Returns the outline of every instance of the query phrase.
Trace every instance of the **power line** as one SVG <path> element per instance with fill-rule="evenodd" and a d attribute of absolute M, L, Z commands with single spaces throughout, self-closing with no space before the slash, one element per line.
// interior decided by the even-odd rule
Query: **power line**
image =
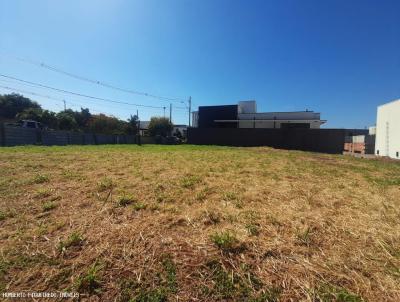
<path fill-rule="evenodd" d="M 26 94 L 32 95 L 38 97 L 45 98 L 63 103 L 64 101 L 64 99 L 60 98 L 52 97 L 54 96 L 45 95 L 30 91 L 18 88 L 11 87 L 7 86 L 0 85 L 0 88 L 6 89 L 11 91 L 15 91 Z M 95 112 L 102 113 L 104 112 L 93 109 L 93 107 L 86 105 L 88 104 L 84 104 L 80 103 L 80 104 L 74 102 L 68 101 L 68 104 L 73 104 L 82 108 L 87 107 L 91 107 L 90 110 Z M 112 106 L 111 108 L 118 109 L 127 109 L 125 108 Z M 0 81 L 4 81 L 5 80 L 1 80 L 0 78 Z M 60 106 L 64 108 L 64 107 L 60 105 Z M 157 108 L 155 109 L 160 109 L 158 108 Z"/>
<path fill-rule="evenodd" d="M 59 98 L 55 98 L 50 96 L 38 94 L 38 93 L 28 91 L 16 88 L 5 86 L 0 85 L 0 88 L 2 88 L 13 91 L 17 91 L 23 93 L 33 95 L 38 97 L 42 97 L 53 100 L 63 102 L 63 99 Z"/>
<path fill-rule="evenodd" d="M 20 82 L 16 82 L 15 80 L 5 79 L 1 79 L 0 77 L 0 82 L 4 82 L 9 83 L 20 85 L 25 85 L 31 87 L 37 88 L 39 86 L 35 84 Z M 182 107 L 176 106 L 178 107 L 173 107 L 175 108 L 186 111 L 187 109 L 187 107 Z M 149 108 L 150 110 L 152 109 L 156 109 L 158 110 L 164 107 L 155 107 L 153 108 Z M 117 107 L 113 106 L 112 108 L 121 109 L 126 109 L 122 107 Z M 84 100 L 87 102 L 94 102 L 94 100 Z M 42 88 L 46 89 L 48 88 L 40 87 L 38 88 Z M 132 104 L 127 104 L 130 105 Z M 16 88 L 15 90 L 17 90 Z M 27 93 L 29 93 L 28 91 Z"/>
<path fill-rule="evenodd" d="M 92 79 L 72 73 L 68 72 L 56 67 L 47 64 L 43 62 L 40 62 L 28 59 L 21 58 L 13 55 L 8 54 L 6 55 L 19 61 L 27 63 L 59 73 L 73 78 L 112 89 L 132 94 L 144 96 L 161 100 L 166 101 L 175 101 L 184 104 L 185 100 L 180 98 L 166 97 L 144 92 L 123 88 L 97 80 Z"/>
<path fill-rule="evenodd" d="M 0 76 L 6 78 L 29 84 L 48 89 L 77 96 L 93 99 L 108 102 L 117 103 L 121 104 L 134 106 L 138 107 L 155 108 L 160 109 L 164 108 L 160 106 L 155 106 L 139 104 L 125 102 L 123 101 L 119 101 L 103 98 L 87 95 L 62 89 L 58 88 L 56 88 L 41 84 L 28 81 L 17 78 L 11 76 L 0 74 Z"/>
<path fill-rule="evenodd" d="M 25 90 L 11 87 L 0 85 L 0 88 L 6 89 L 8 90 L 15 91 L 26 94 L 32 95 L 38 97 L 45 98 L 56 101 L 64 103 L 64 106 L 57 104 L 59 106 L 65 109 L 65 100 L 60 98 L 57 98 L 46 95 L 39 94 L 35 92 Z M 76 106 L 80 106 L 82 108 L 87 106 L 85 105 L 84 105 L 68 101 L 68 104 L 72 104 Z M 89 110 L 97 112 L 101 113 L 102 112 L 92 109 Z"/>

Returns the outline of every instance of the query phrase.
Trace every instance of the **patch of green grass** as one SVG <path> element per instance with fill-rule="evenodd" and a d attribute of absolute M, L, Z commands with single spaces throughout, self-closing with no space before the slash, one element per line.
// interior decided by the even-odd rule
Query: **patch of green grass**
<path fill-rule="evenodd" d="M 326 302 L 336 301 L 337 302 L 360 302 L 364 301 L 361 297 L 348 291 L 347 289 L 340 287 L 334 286 L 330 284 L 322 284 L 316 291 L 314 295 L 317 300 L 317 301 Z"/>
<path fill-rule="evenodd" d="M 136 198 L 130 195 L 122 195 L 124 196 L 120 196 L 117 201 L 117 204 L 122 207 L 125 207 L 136 202 Z"/>
<path fill-rule="evenodd" d="M 166 275 L 166 285 L 170 293 L 176 293 L 177 291 L 176 269 L 175 263 L 172 260 L 170 256 L 166 256 L 163 260 L 162 264 Z"/>
<path fill-rule="evenodd" d="M 210 190 L 207 186 L 206 188 L 196 193 L 195 198 L 196 200 L 201 202 L 205 200 L 206 200 L 206 199 L 210 192 Z"/>
<path fill-rule="evenodd" d="M 239 209 L 243 208 L 244 205 L 242 199 L 239 195 L 238 193 L 234 192 L 225 192 L 223 195 L 223 200 L 226 202 L 231 202 L 235 207 Z"/>
<path fill-rule="evenodd" d="M 39 184 L 49 182 L 49 176 L 44 174 L 38 174 L 34 176 L 32 182 L 36 184 Z"/>
<path fill-rule="evenodd" d="M 4 275 L 7 271 L 10 265 L 9 264 L 5 259 L 1 259 L 3 260 L 0 260 L 0 277 Z"/>
<path fill-rule="evenodd" d="M 239 252 L 243 250 L 244 249 L 244 245 L 240 243 L 240 242 L 233 233 L 232 233 L 228 231 L 224 231 L 219 233 L 218 232 L 211 235 L 210 237 L 212 241 L 217 247 L 226 252 Z"/>
<path fill-rule="evenodd" d="M 282 289 L 278 287 L 272 287 L 265 289 L 262 293 L 257 296 L 250 299 L 249 302 L 278 302 L 282 291 Z"/>
<path fill-rule="evenodd" d="M 53 202 L 49 202 L 51 201 L 43 203 L 42 207 L 43 211 L 45 211 L 46 212 L 56 208 L 58 206 Z"/>
<path fill-rule="evenodd" d="M 184 188 L 189 189 L 194 188 L 195 185 L 201 182 L 201 178 L 199 176 L 193 175 L 185 175 L 181 180 L 181 186 Z"/>
<path fill-rule="evenodd" d="M 168 300 L 168 294 L 166 289 L 162 287 L 160 288 L 152 289 L 148 290 L 142 289 L 139 292 L 134 298 L 129 301 L 131 302 L 167 302 Z"/>
<path fill-rule="evenodd" d="M 311 229 L 312 228 L 308 227 L 302 232 L 300 232 L 297 234 L 297 238 L 301 244 L 309 246 L 311 243 L 311 233 L 312 235 Z"/>
<path fill-rule="evenodd" d="M 212 224 L 214 225 L 220 223 L 222 219 L 222 216 L 217 210 L 213 209 L 209 210 L 211 211 L 206 210 L 204 211 L 202 216 L 204 217 L 204 224 Z"/>
<path fill-rule="evenodd" d="M 7 217 L 7 213 L 5 213 L 5 212 L 0 210 L 0 221 L 2 221 L 6 219 Z"/>
<path fill-rule="evenodd" d="M 151 289 L 146 288 L 143 284 L 139 289 L 139 285 L 132 281 L 124 282 L 123 281 L 122 288 L 123 289 L 122 293 L 124 301 L 137 302 L 164 302 L 168 301 L 168 295 L 177 293 L 178 288 L 176 276 L 176 266 L 172 259 L 170 255 L 164 255 L 162 258 L 162 263 L 163 271 L 158 274 L 158 278 L 155 278 L 156 283 L 156 287 Z"/>
<path fill-rule="evenodd" d="M 261 301 L 275 301 L 273 300 L 267 300 L 264 298 L 270 298 L 275 296 L 271 291 L 265 291 L 265 295 L 255 295 L 254 291 L 258 290 L 262 287 L 262 283 L 255 276 L 245 265 L 243 269 L 238 272 L 232 270 L 228 270 L 224 267 L 216 260 L 212 260 L 205 264 L 209 271 L 209 276 L 213 282 L 213 287 L 205 289 L 206 294 L 214 297 L 213 301 L 223 299 L 224 302 L 227 299 L 234 299 L 234 301 L 252 301 L 256 302 Z"/>
<path fill-rule="evenodd" d="M 249 234 L 249 235 L 254 236 L 258 236 L 260 233 L 260 228 L 259 224 L 249 223 L 248 225 L 247 223 L 245 227 Z"/>
<path fill-rule="evenodd" d="M 104 267 L 100 266 L 96 261 L 89 269 L 86 274 L 78 278 L 76 285 L 76 290 L 80 293 L 99 294 L 101 291 L 101 282 L 99 274 L 99 271 Z"/>
<path fill-rule="evenodd" d="M 68 267 L 68 268 L 59 269 L 56 274 L 51 277 L 49 281 L 49 284 L 52 289 L 62 289 L 59 287 L 63 285 L 61 284 L 65 284 L 72 273 L 72 269 Z"/>
<path fill-rule="evenodd" d="M 220 263 L 216 261 L 210 261 L 207 265 L 211 271 L 211 277 L 214 282 L 214 286 L 213 290 L 214 290 L 216 295 L 221 298 L 231 298 L 236 295 L 235 291 L 235 286 L 234 282 L 235 280 L 229 276 L 228 272 L 226 272 Z"/>
<path fill-rule="evenodd" d="M 62 252 L 63 252 L 70 247 L 74 246 L 78 246 L 82 245 L 84 240 L 82 235 L 78 232 L 73 232 L 65 241 L 61 241 L 59 244 L 59 251 Z"/>
<path fill-rule="evenodd" d="M 72 180 L 82 180 L 85 178 L 82 175 L 75 171 L 67 169 L 64 169 L 61 174 L 65 179 Z"/>
<path fill-rule="evenodd" d="M 48 197 L 52 194 L 52 190 L 49 188 L 39 188 L 36 192 L 35 197 L 40 198 L 44 198 Z"/>
<path fill-rule="evenodd" d="M 141 202 L 135 202 L 132 206 L 132 207 L 135 211 L 139 211 L 147 208 L 147 205 Z"/>
<path fill-rule="evenodd" d="M 111 178 L 106 177 L 102 179 L 97 183 L 97 189 L 99 192 L 103 192 L 109 190 L 110 190 L 115 187 L 115 183 L 114 182 Z"/>

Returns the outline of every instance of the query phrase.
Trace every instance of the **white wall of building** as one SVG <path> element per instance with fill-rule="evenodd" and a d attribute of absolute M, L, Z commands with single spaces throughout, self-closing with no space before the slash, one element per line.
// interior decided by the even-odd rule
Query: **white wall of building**
<path fill-rule="evenodd" d="M 198 126 L 198 120 L 199 112 L 197 111 L 193 111 L 192 114 L 192 127 L 193 127 L 197 128 Z"/>
<path fill-rule="evenodd" d="M 397 100 L 380 106 L 378 106 L 377 112 L 376 137 L 375 150 L 375 154 L 382 156 L 388 156 L 392 158 L 400 159 L 400 100 Z"/>
<path fill-rule="evenodd" d="M 286 123 L 290 122 L 295 123 L 309 123 L 311 128 L 320 128 L 321 124 L 325 122 L 320 120 L 320 113 L 313 112 L 307 111 L 302 112 L 267 112 L 263 113 L 243 114 L 238 114 L 239 124 L 239 128 L 281 128 L 281 123 Z M 258 120 L 269 120 L 267 121 L 256 121 Z M 253 122 L 255 118 L 256 122 Z"/>
<path fill-rule="evenodd" d="M 252 100 L 253 101 L 239 101 L 238 106 L 238 112 L 239 114 L 252 113 L 256 113 L 257 111 L 256 101 Z"/>

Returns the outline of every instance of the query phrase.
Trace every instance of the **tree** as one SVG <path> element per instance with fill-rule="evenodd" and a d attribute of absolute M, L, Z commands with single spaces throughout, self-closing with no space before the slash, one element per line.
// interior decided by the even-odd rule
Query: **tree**
<path fill-rule="evenodd" d="M 55 112 L 47 110 L 43 110 L 42 113 L 41 118 L 39 121 L 50 128 L 54 129 L 58 128 L 58 120 Z"/>
<path fill-rule="evenodd" d="M 81 112 L 77 111 L 68 110 L 66 111 L 71 111 L 71 113 L 76 121 L 80 129 L 85 128 L 88 126 L 88 122 L 92 116 L 88 108 L 81 108 Z"/>
<path fill-rule="evenodd" d="M 138 116 L 136 115 L 133 116 L 131 115 L 126 126 L 126 133 L 132 135 L 133 135 L 137 134 L 138 128 Z"/>
<path fill-rule="evenodd" d="M 58 128 L 61 130 L 76 130 L 78 129 L 78 125 L 74 117 L 70 112 L 66 111 L 62 111 L 62 112 L 57 113 L 56 118 L 57 116 L 58 124 Z"/>
<path fill-rule="evenodd" d="M 18 120 L 33 120 L 41 122 L 40 120 L 43 112 L 44 111 L 40 108 L 28 108 L 23 111 L 19 113 L 15 116 Z"/>
<path fill-rule="evenodd" d="M 92 115 L 91 119 L 88 122 L 88 129 L 92 132 L 96 133 L 111 134 L 124 134 L 126 128 L 127 122 L 122 121 L 115 117 L 109 116 L 103 114 L 99 114 L 97 115 Z"/>
<path fill-rule="evenodd" d="M 22 112 L 17 114 L 15 118 L 22 120 L 34 120 L 42 123 L 42 124 L 51 128 L 58 128 L 58 120 L 56 115 L 54 112 L 47 110 L 43 110 L 39 108 L 29 108 L 27 109 L 26 109 Z"/>
<path fill-rule="evenodd" d="M 11 93 L 13 94 L 0 95 L 0 117 L 4 118 L 11 119 L 15 118 L 18 113 L 20 113 L 29 108 L 41 109 L 41 107 L 38 103 L 27 98 L 21 95 L 15 93 Z"/>
<path fill-rule="evenodd" d="M 169 119 L 162 117 L 152 117 L 150 121 L 148 130 L 150 135 L 153 136 L 159 135 L 163 137 L 169 136 L 173 128 L 173 126 Z"/>

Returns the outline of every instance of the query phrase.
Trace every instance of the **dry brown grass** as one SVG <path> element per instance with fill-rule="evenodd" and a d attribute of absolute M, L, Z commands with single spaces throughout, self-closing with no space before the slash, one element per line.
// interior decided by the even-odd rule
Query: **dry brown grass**
<path fill-rule="evenodd" d="M 84 299 L 108 301 L 262 301 L 400 301 L 400 163 L 263 148 L 240 148 L 177 146 L 98 146 L 72 147 L 25 147 L 0 149 L 0 291 L 33 290 L 37 291 L 78 290 Z"/>

